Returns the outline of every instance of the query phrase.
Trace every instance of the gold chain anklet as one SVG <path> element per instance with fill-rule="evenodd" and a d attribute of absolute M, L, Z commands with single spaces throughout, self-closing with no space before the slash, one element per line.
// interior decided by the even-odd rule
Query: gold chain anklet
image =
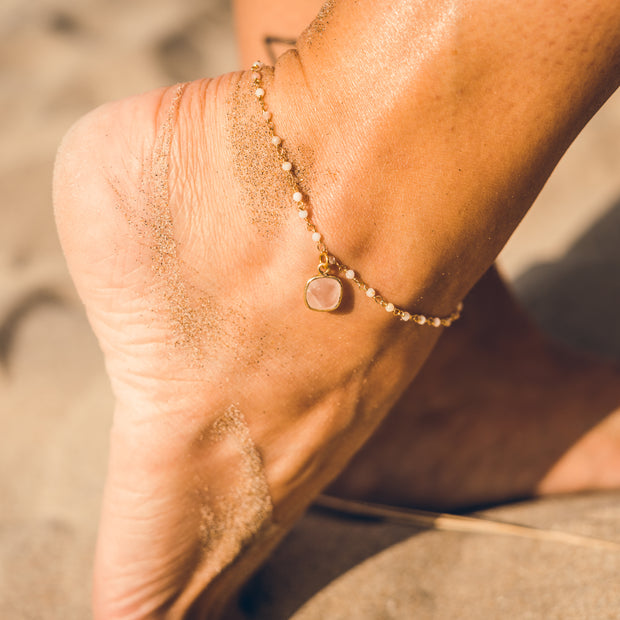
<path fill-rule="evenodd" d="M 320 233 L 310 218 L 307 199 L 302 192 L 292 164 L 281 139 L 276 133 L 272 114 L 268 109 L 264 99 L 265 93 L 262 81 L 262 70 L 265 64 L 258 60 L 251 67 L 255 94 L 261 106 L 263 118 L 266 122 L 271 134 L 271 141 L 281 162 L 281 169 L 288 173 L 290 184 L 293 190 L 292 199 L 297 206 L 298 215 L 310 233 L 319 253 L 318 274 L 307 281 L 304 292 L 306 306 L 311 310 L 322 311 L 334 311 L 339 307 L 342 300 L 343 286 L 339 277 L 333 273 L 341 274 L 385 310 L 404 322 L 411 321 L 419 325 L 428 325 L 434 327 L 447 327 L 460 317 L 463 304 L 459 303 L 456 310 L 447 317 L 435 317 L 406 311 L 389 302 L 372 287 L 366 284 L 356 271 L 344 264 L 329 251 Z"/>

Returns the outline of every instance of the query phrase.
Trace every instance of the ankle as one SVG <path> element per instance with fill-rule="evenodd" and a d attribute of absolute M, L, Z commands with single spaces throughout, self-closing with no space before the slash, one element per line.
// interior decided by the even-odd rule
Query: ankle
<path fill-rule="evenodd" d="M 400 156 L 409 159 L 408 145 L 401 140 L 399 145 L 381 135 L 382 125 L 370 127 L 347 119 L 346 124 L 334 113 L 328 96 L 318 97 L 309 91 L 298 56 L 294 51 L 281 56 L 273 75 L 266 71 L 265 80 L 266 100 L 279 136 L 283 138 L 285 148 L 293 163 L 303 190 L 309 200 L 312 219 L 332 252 L 343 262 L 351 266 L 362 279 L 396 305 L 426 314 L 446 316 L 453 312 L 476 274 L 463 280 L 454 270 L 454 253 L 445 247 L 453 236 L 445 230 L 439 232 L 439 237 L 429 228 L 435 225 L 427 216 L 438 207 L 432 202 L 412 208 L 411 199 L 416 193 L 417 174 L 397 163 Z M 396 166 L 381 163 L 388 161 L 388 151 L 395 151 Z"/>

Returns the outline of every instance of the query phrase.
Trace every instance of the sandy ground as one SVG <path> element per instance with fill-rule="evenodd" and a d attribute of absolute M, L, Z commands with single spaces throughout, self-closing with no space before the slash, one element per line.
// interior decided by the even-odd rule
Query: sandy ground
<path fill-rule="evenodd" d="M 50 197 L 53 156 L 60 138 L 76 118 L 102 102 L 167 84 L 237 69 L 229 3 L 216 0 L 81 0 L 3 0 L 0 6 L 0 484 L 0 618 L 7 620 L 82 620 L 89 617 L 90 574 L 112 402 L 99 351 L 72 288 L 54 231 Z M 308 516 L 246 590 L 241 604 L 245 617 L 314 619 L 361 618 L 614 618 L 620 616 L 620 555 L 595 549 L 486 534 L 451 533 L 346 521 L 322 513 Z M 543 326 L 558 337 L 582 347 L 620 357 L 620 117 L 620 95 L 610 101 L 574 145 L 502 256 L 502 266 Z M 496 510 L 491 517 L 584 533 L 620 542 L 620 494 L 535 502 Z"/>

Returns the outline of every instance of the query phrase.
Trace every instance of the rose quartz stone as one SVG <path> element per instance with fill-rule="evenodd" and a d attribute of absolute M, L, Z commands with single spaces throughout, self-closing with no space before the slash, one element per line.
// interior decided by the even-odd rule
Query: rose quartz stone
<path fill-rule="evenodd" d="M 342 284 L 338 278 L 331 276 L 318 276 L 307 282 L 305 294 L 307 306 L 312 310 L 323 311 L 331 311 L 337 309 L 340 304 L 342 296 Z"/>

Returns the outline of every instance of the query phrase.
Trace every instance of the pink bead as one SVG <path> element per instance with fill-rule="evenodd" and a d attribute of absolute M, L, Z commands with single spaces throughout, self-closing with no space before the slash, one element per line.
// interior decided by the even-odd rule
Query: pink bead
<path fill-rule="evenodd" d="M 330 276 L 318 276 L 308 281 L 305 292 L 306 304 L 310 309 L 320 311 L 331 311 L 336 309 L 340 304 L 342 296 L 342 284 L 338 278 Z"/>

